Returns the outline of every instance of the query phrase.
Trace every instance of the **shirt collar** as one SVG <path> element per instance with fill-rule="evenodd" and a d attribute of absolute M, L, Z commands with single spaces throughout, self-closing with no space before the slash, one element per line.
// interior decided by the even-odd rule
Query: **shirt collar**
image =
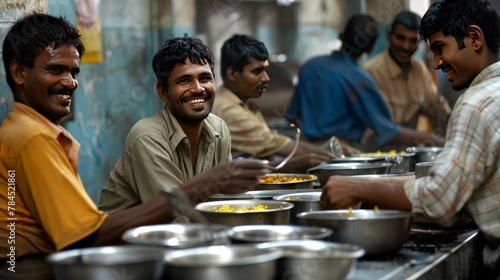
<path fill-rule="evenodd" d="M 402 75 L 402 69 L 392 57 L 390 54 L 390 50 L 388 47 L 385 52 L 381 55 L 385 56 L 385 61 L 387 61 L 387 69 L 389 73 L 389 76 L 394 78 L 398 77 Z M 413 67 L 412 60 L 413 62 L 413 58 L 414 57 L 410 58 L 410 72 L 412 71 Z"/>

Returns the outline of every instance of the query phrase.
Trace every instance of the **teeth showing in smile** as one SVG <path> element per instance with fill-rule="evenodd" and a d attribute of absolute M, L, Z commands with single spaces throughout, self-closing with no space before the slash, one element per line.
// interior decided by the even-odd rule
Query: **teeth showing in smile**
<path fill-rule="evenodd" d="M 186 101 L 186 103 L 192 105 L 196 105 L 205 103 L 205 99 L 200 98 L 198 99 L 194 99 Z"/>
<path fill-rule="evenodd" d="M 61 99 L 68 100 L 71 98 L 71 95 L 63 94 L 56 94 L 57 97 Z"/>

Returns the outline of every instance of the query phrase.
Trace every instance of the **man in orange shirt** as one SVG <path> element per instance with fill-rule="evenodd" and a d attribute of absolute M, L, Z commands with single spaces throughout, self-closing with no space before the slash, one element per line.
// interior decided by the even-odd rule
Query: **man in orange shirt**
<path fill-rule="evenodd" d="M 0 128 L 0 222 L 0 279 L 52 279 L 52 274 L 44 259 L 47 254 L 65 249 L 116 244 L 121 243 L 121 236 L 126 229 L 151 224 L 169 223 L 174 218 L 168 206 L 167 195 L 161 194 L 147 202 L 117 213 L 109 215 L 99 210 L 87 194 L 77 171 L 78 150 L 80 145 L 58 122 L 69 113 L 70 103 L 78 84 L 76 77 L 80 70 L 79 65 L 84 48 L 77 30 L 64 19 L 44 14 L 35 14 L 26 17 L 14 24 L 4 40 L 3 55 L 7 81 L 14 95 L 14 102 L 9 113 Z M 183 185 L 183 190 L 191 200 L 203 193 L 207 196 L 224 188 L 235 191 L 258 183 L 257 177 L 270 172 L 263 162 L 241 160 L 211 172 L 227 172 L 230 180 L 223 182 L 211 173 L 205 172 Z M 204 59 L 191 69 L 186 69 L 183 63 L 174 64 L 171 72 L 180 71 L 193 72 L 200 67 L 206 67 L 209 72 L 214 64 Z M 206 189 L 218 182 L 218 189 Z"/>

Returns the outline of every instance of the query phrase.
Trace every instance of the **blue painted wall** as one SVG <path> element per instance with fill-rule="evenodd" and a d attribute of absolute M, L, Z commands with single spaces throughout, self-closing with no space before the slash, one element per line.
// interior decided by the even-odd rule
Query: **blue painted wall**
<path fill-rule="evenodd" d="M 62 124 L 81 144 L 79 156 L 79 171 L 85 187 L 94 201 L 98 201 L 101 189 L 106 184 L 109 174 L 122 151 L 125 138 L 129 130 L 139 119 L 150 116 L 162 108 L 162 103 L 154 90 L 156 80 L 151 69 L 151 61 L 161 39 L 169 37 L 177 32 L 166 27 L 161 28 L 151 27 L 156 25 L 150 23 L 151 18 L 150 1 L 116 0 L 101 1 L 102 29 L 102 38 L 105 60 L 98 64 L 81 64 L 81 71 L 78 77 L 79 86 L 74 99 L 74 119 Z M 49 13 L 55 15 L 63 15 L 71 22 L 76 24 L 75 0 L 49 0 Z M 12 100 L 12 94 L 4 79 L 0 77 L 0 122 L 6 116 Z M 180 32 L 192 32 L 192 30 L 180 30 Z"/>

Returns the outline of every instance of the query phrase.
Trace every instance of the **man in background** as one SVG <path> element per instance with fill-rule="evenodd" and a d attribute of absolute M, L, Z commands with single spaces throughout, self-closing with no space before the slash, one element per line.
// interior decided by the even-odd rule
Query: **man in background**
<path fill-rule="evenodd" d="M 286 116 L 289 121 L 299 124 L 306 138 L 311 141 L 322 142 L 334 135 L 340 140 L 366 152 L 393 149 L 393 145 L 412 146 L 421 145 L 440 146 L 444 145 L 444 139 L 437 135 L 402 127 L 392 121 L 390 112 L 375 83 L 368 73 L 358 66 L 357 61 L 363 53 L 370 53 L 379 34 L 377 23 L 370 15 L 356 14 L 349 18 L 344 31 L 339 35 L 342 42 L 341 49 L 329 55 L 312 58 L 303 65 L 299 73 L 299 80 L 287 112 Z M 374 137 L 367 140 L 363 138 L 367 129 L 374 131 Z"/>
<path fill-rule="evenodd" d="M 251 102 L 251 98 L 257 98 L 266 92 L 270 79 L 266 71 L 269 65 L 267 49 L 263 43 L 250 36 L 236 34 L 224 42 L 221 51 L 221 75 L 224 83 L 219 89 L 214 105 L 213 112 L 224 120 L 228 125 L 231 135 L 231 142 L 233 154 L 246 157 L 275 160 L 286 157 L 293 150 L 295 143 L 294 139 L 270 129 L 258 108 Z M 301 140 L 294 156 L 279 172 L 297 172 L 304 173 L 310 168 L 333 158 L 333 153 Z"/>
<path fill-rule="evenodd" d="M 410 11 L 403 11 L 396 15 L 387 34 L 389 44 L 388 48 L 367 62 L 363 67 L 372 77 L 375 81 L 390 110 L 392 121 L 396 124 L 416 130 L 420 114 L 426 116 L 433 125 L 445 124 L 451 110 L 445 98 L 438 95 L 436 83 L 433 79 L 430 71 L 422 60 L 413 56 L 419 45 L 418 25 L 421 19 L 418 15 Z"/>

